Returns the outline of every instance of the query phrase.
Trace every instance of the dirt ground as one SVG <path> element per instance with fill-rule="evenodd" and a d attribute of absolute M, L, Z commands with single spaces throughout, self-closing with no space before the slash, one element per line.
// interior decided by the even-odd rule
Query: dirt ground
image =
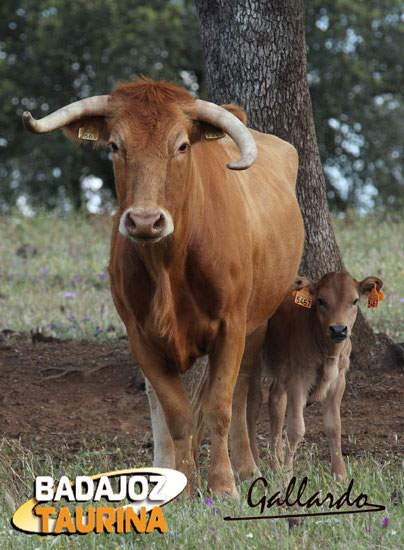
<path fill-rule="evenodd" d="M 125 459 L 133 464 L 151 460 L 152 444 L 149 409 L 142 379 L 129 353 L 126 340 L 113 343 L 63 342 L 36 343 L 10 340 L 0 343 L 0 432 L 2 436 L 18 439 L 35 453 L 45 453 L 65 459 L 81 450 L 84 438 L 87 449 L 120 448 Z M 351 369 L 342 408 L 343 441 L 343 454 L 358 457 L 370 452 L 375 459 L 385 461 L 404 454 L 404 373 L 399 371 L 388 372 L 375 370 L 357 371 Z M 313 444 L 317 445 L 322 456 L 327 457 L 327 448 L 322 426 L 320 407 L 316 404 L 309 407 L 306 413 L 307 434 L 302 452 Z M 268 431 L 265 407 L 262 412 L 259 433 L 260 444 L 265 454 L 266 438 Z"/>

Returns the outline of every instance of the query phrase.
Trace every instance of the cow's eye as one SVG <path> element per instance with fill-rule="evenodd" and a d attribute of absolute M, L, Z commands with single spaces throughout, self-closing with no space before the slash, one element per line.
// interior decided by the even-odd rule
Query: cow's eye
<path fill-rule="evenodd" d="M 359 298 L 357 298 L 353 301 L 352 305 L 354 305 L 354 306 L 358 304 L 359 302 Z"/>
<path fill-rule="evenodd" d="M 318 298 L 317 301 L 318 305 L 324 307 L 326 307 L 326 301 L 322 298 Z"/>
<path fill-rule="evenodd" d="M 184 142 L 179 146 L 178 151 L 180 153 L 184 153 L 188 150 L 189 146 L 190 146 L 188 142 Z"/>
<path fill-rule="evenodd" d="M 114 142 L 112 140 L 109 144 L 110 147 L 113 153 L 114 153 L 118 152 L 119 148 L 117 144 Z"/>

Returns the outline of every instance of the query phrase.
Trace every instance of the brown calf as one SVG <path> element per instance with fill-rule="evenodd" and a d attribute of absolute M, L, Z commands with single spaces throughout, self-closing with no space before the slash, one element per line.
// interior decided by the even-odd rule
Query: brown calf
<path fill-rule="evenodd" d="M 376 277 L 368 277 L 361 282 L 356 281 L 346 272 L 335 272 L 324 275 L 316 284 L 303 277 L 298 277 L 293 287 L 295 297 L 291 290 L 275 314 L 269 321 L 263 351 L 264 369 L 269 381 L 269 392 L 268 407 L 270 423 L 270 446 L 274 468 L 284 464 L 286 474 L 292 477 L 294 454 L 305 433 L 304 410 L 307 402 L 322 402 L 324 427 L 328 439 L 331 458 L 331 472 L 334 477 L 342 480 L 347 476 L 341 450 L 341 431 L 340 406 L 345 388 L 345 380 L 351 349 L 350 335 L 357 316 L 359 300 L 361 296 L 370 294 L 374 287 L 379 293 L 384 283 Z M 254 456 L 258 456 L 255 438 L 255 426 L 259 410 L 260 396 L 260 368 L 256 369 L 254 384 L 250 390 L 248 410 L 251 443 Z M 285 461 L 282 440 L 282 433 L 286 411 L 287 415 L 287 444 Z"/>

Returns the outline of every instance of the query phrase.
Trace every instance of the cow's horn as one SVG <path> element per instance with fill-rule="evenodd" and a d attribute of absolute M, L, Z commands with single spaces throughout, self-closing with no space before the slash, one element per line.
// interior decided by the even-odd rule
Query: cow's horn
<path fill-rule="evenodd" d="M 225 109 L 215 104 L 202 100 L 195 100 L 196 108 L 195 118 L 201 120 L 221 129 L 231 137 L 238 147 L 241 154 L 240 159 L 227 165 L 228 168 L 234 170 L 243 170 L 248 168 L 257 160 L 257 149 L 256 144 L 250 132 L 244 124 L 234 115 Z"/>
<path fill-rule="evenodd" d="M 27 130 L 36 134 L 47 133 L 63 127 L 76 121 L 84 116 L 93 116 L 105 114 L 110 95 L 100 95 L 80 100 L 70 104 L 62 108 L 39 120 L 34 119 L 29 111 L 25 111 L 22 116 L 23 123 Z"/>

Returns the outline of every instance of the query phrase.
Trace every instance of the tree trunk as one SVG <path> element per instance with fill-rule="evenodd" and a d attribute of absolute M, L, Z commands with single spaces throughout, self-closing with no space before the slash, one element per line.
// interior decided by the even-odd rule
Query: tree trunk
<path fill-rule="evenodd" d="M 344 267 L 332 227 L 326 194 L 326 188 L 317 143 L 308 84 L 304 29 L 304 9 L 302 0 L 235 0 L 231 2 L 224 0 L 196 0 L 201 29 L 202 42 L 206 66 L 207 87 L 212 101 L 219 104 L 232 102 L 243 106 L 247 112 L 250 126 L 260 131 L 273 134 L 292 143 L 299 152 L 299 169 L 297 185 L 297 194 L 304 218 L 306 236 L 304 253 L 299 272 L 316 280 L 329 271 L 338 271 Z M 369 346 L 369 338 L 377 339 L 361 314 L 356 325 L 354 344 L 365 335 Z M 385 360 L 387 345 L 385 344 L 377 355 L 378 362 Z M 371 357 L 364 358 L 361 351 L 361 357 L 366 364 Z M 376 360 L 373 353 L 372 364 Z"/>

